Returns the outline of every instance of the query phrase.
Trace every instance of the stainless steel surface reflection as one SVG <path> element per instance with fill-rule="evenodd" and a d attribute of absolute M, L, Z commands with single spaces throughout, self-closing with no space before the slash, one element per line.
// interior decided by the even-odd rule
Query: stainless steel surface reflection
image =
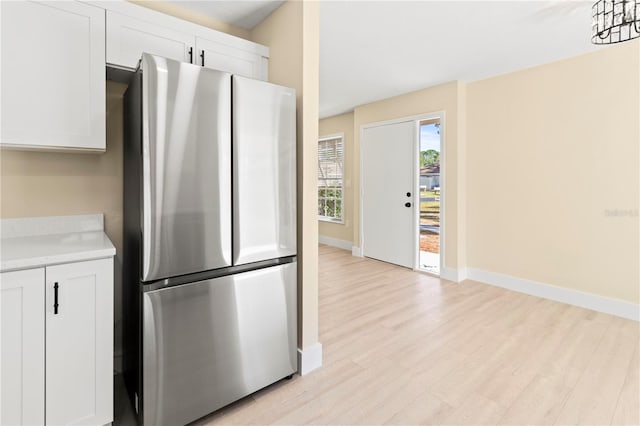
<path fill-rule="evenodd" d="M 296 95 L 293 89 L 233 75 L 233 174 L 234 178 L 233 199 L 234 206 L 233 233 L 234 237 L 233 252 L 233 264 L 237 265 L 296 254 Z"/>
<path fill-rule="evenodd" d="M 231 265 L 231 136 L 230 131 L 231 109 L 231 74 L 220 72 L 143 53 L 142 66 L 144 74 L 142 108 L 143 209 L 142 280 L 147 281 L 227 266 Z"/>
<path fill-rule="evenodd" d="M 143 293 L 144 425 L 179 425 L 192 421 L 297 371 L 296 338 L 296 262 L 149 292 Z"/>

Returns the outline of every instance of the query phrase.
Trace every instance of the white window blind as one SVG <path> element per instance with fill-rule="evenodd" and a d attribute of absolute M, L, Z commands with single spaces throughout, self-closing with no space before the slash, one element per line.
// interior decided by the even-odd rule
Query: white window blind
<path fill-rule="evenodd" d="M 320 138 L 318 148 L 318 211 L 319 219 L 334 222 L 343 223 L 343 187 L 344 165 L 344 145 L 343 136 Z"/>

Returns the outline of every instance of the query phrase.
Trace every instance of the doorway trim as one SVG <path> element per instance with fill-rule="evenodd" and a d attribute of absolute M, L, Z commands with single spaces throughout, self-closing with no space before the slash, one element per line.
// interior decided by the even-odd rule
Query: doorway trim
<path fill-rule="evenodd" d="M 445 214 L 446 210 L 446 180 L 445 173 L 446 149 L 445 110 L 430 113 L 426 113 L 393 119 L 362 124 L 359 129 L 360 143 L 359 163 L 360 167 L 359 174 L 359 251 L 360 257 L 364 257 L 364 245 L 363 218 L 364 214 L 363 205 L 363 198 L 364 186 L 363 175 L 364 165 L 363 161 L 364 139 L 364 129 L 387 125 L 408 122 L 413 122 L 415 128 L 413 148 L 414 178 L 412 203 L 414 207 L 413 212 L 413 233 L 414 237 L 413 246 L 414 253 L 413 270 L 422 273 L 434 275 L 420 268 L 419 259 L 420 252 L 419 247 L 419 227 L 420 203 L 419 182 L 420 164 L 419 157 L 420 139 L 419 134 L 421 121 L 438 119 L 440 123 L 440 161 L 441 167 L 440 180 L 441 184 L 440 207 L 440 277 L 444 268 L 445 262 L 445 243 L 444 238 L 446 230 Z"/>

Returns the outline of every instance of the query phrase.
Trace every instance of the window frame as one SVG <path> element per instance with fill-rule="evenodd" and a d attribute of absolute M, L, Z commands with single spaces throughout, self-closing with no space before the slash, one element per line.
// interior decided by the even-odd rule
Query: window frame
<path fill-rule="evenodd" d="M 329 140 L 340 139 L 342 143 L 342 175 L 340 179 L 341 187 L 340 185 L 341 197 L 335 197 L 334 200 L 340 200 L 341 210 L 341 215 L 340 219 L 329 216 L 325 216 L 318 214 L 318 221 L 336 224 L 345 224 L 345 207 L 344 203 L 345 191 L 345 156 L 346 158 L 345 152 L 346 150 L 344 133 L 337 133 L 319 137 L 317 147 L 319 157 L 320 149 L 320 143 Z M 321 187 L 317 181 L 316 188 L 318 199 L 320 199 L 319 192 Z M 317 173 L 319 174 L 320 166 L 318 161 L 318 169 Z"/>

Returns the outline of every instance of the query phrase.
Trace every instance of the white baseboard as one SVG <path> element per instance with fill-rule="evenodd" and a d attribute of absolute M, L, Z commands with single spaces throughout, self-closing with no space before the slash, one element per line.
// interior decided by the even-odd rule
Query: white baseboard
<path fill-rule="evenodd" d="M 467 268 L 460 268 L 462 269 L 458 269 L 458 274 L 457 279 L 458 277 L 458 282 L 461 282 L 467 279 L 468 279 L 468 272 Z"/>
<path fill-rule="evenodd" d="M 466 268 L 466 277 L 471 280 L 539 297 L 564 303 L 636 321 L 640 321 L 640 305 L 628 302 L 548 284 L 472 268 Z"/>
<path fill-rule="evenodd" d="M 362 253 L 361 248 L 356 246 L 352 246 L 352 256 L 359 257 L 363 257 Z"/>
<path fill-rule="evenodd" d="M 303 350 L 298 348 L 298 372 L 300 375 L 304 375 L 322 366 L 322 345 L 318 342 L 313 345 Z"/>
<path fill-rule="evenodd" d="M 319 243 L 346 250 L 352 250 L 352 242 L 325 236 L 319 235 L 318 239 Z"/>
<path fill-rule="evenodd" d="M 466 269 L 458 269 L 446 267 L 442 267 L 440 271 L 440 278 L 450 281 L 458 283 L 466 279 Z"/>

